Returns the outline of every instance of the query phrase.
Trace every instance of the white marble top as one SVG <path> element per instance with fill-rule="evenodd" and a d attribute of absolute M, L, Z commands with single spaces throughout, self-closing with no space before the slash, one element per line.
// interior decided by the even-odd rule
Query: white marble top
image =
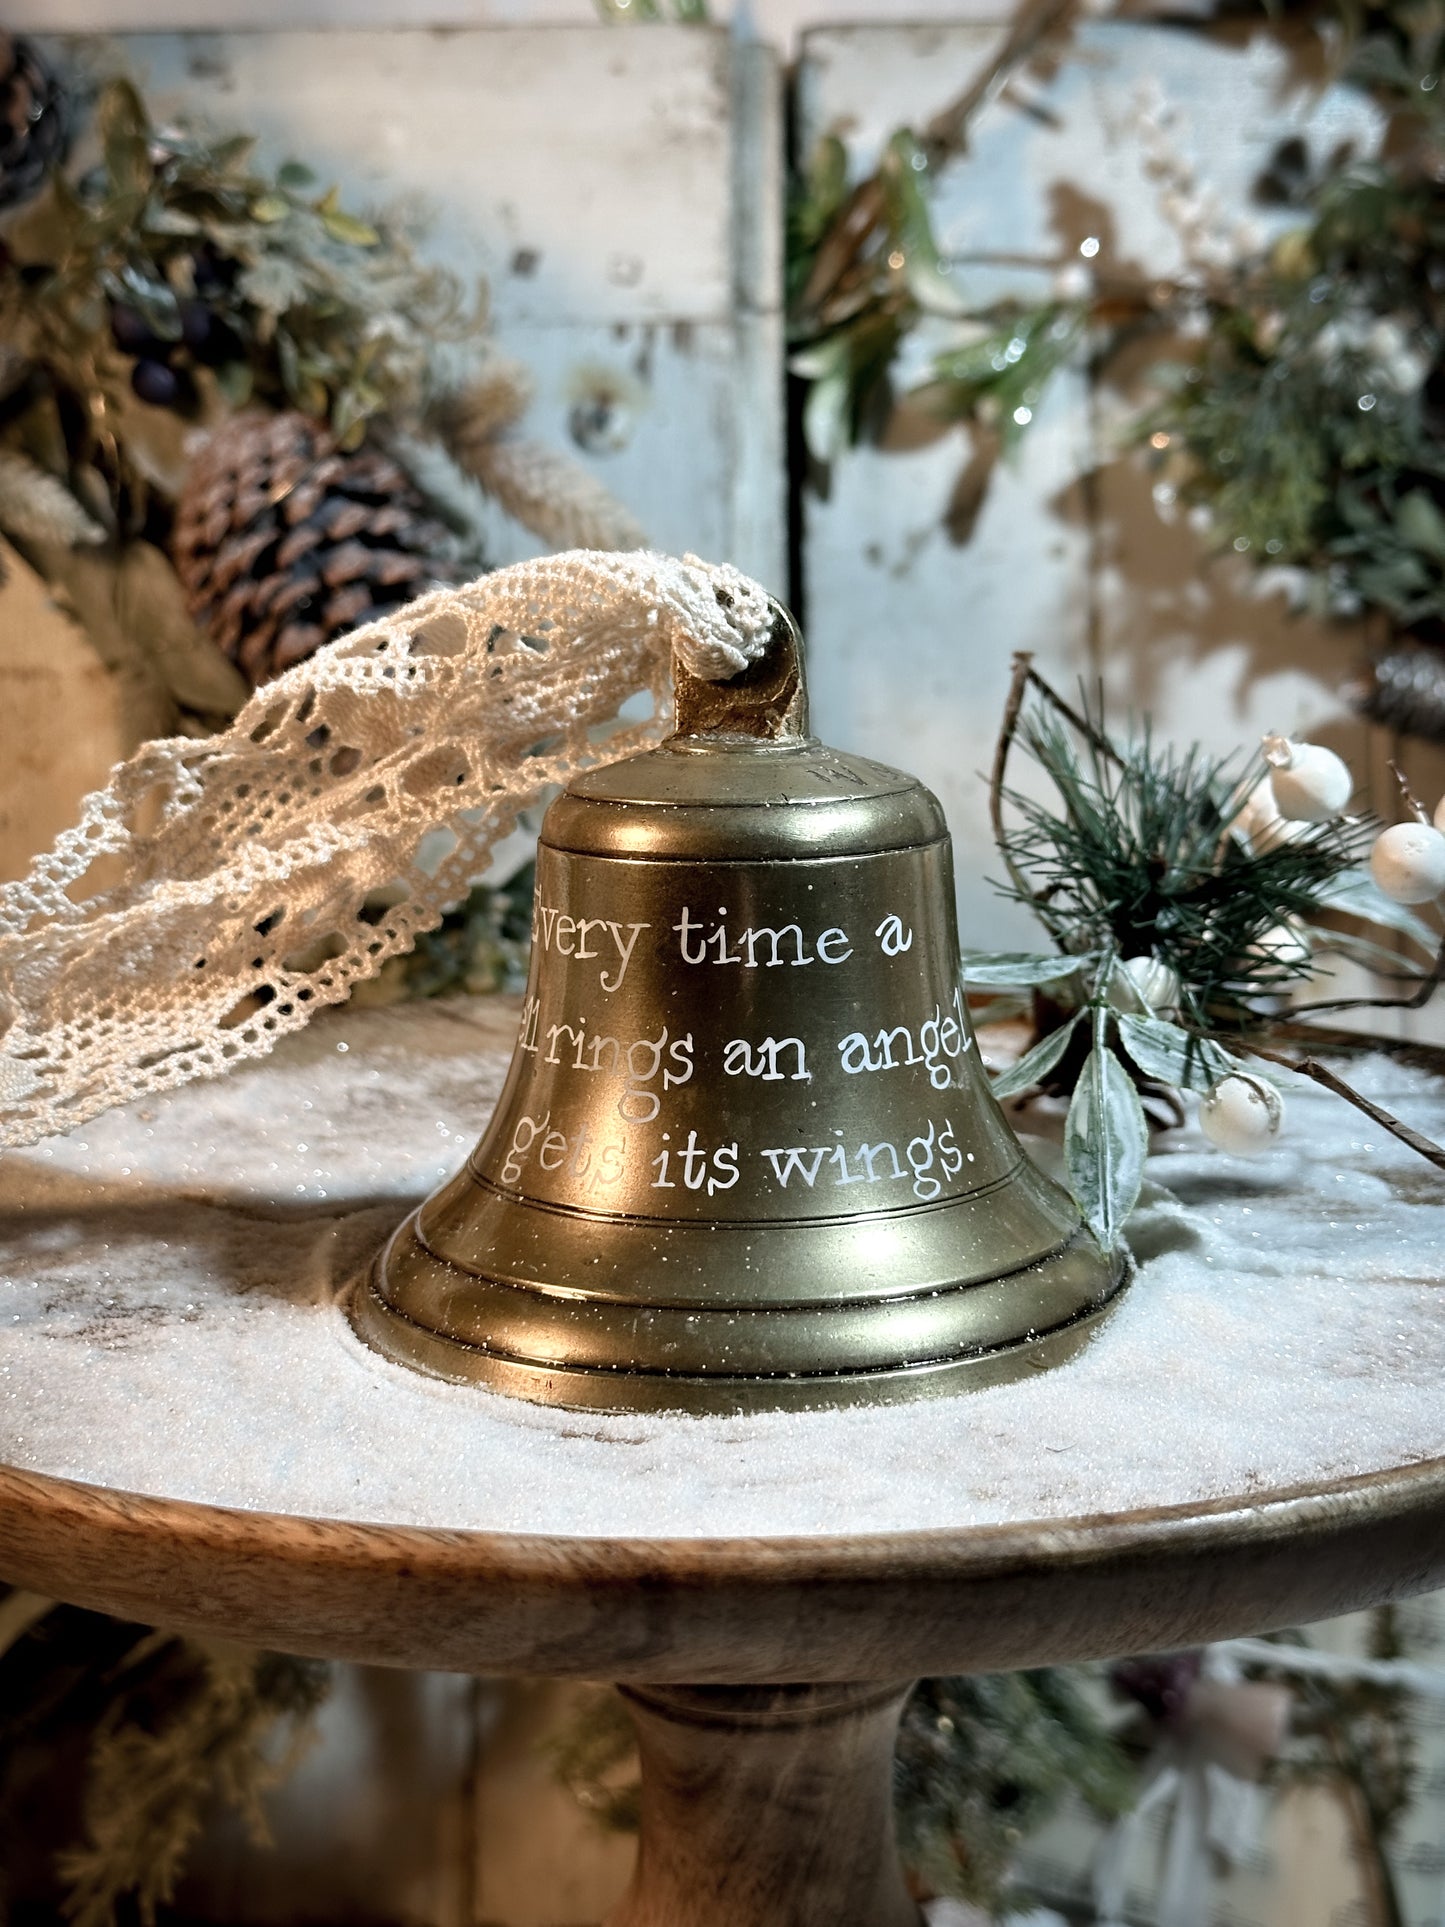
<path fill-rule="evenodd" d="M 1118 1310 L 1077 1360 L 1027 1382 L 894 1407 L 708 1419 L 567 1414 L 425 1379 L 370 1355 L 353 1336 L 334 1299 L 405 1209 L 457 1166 L 482 1127 L 505 1070 L 515 1006 L 465 1001 L 324 1015 L 264 1064 L 92 1122 L 69 1138 L 0 1159 L 0 1462 L 150 1495 L 314 1517 L 562 1535 L 649 1537 L 840 1535 L 1086 1516 L 1318 1484 L 1445 1454 L 1445 1179 L 1359 1113 L 1308 1086 L 1291 1086 L 1286 1143 L 1250 1164 L 1213 1153 L 1191 1129 L 1150 1162 L 1151 1184 L 1133 1230 L 1142 1270 Z M 1349 1074 L 1425 1131 L 1445 1131 L 1445 1098 L 1424 1074 L 1371 1058 Z"/>

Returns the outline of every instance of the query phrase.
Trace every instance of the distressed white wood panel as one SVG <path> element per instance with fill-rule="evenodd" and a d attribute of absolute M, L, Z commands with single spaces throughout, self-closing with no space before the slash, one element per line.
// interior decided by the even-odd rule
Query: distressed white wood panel
<path fill-rule="evenodd" d="M 7 24 L 20 31 L 108 32 L 171 31 L 244 26 L 253 29 L 332 27 L 459 27 L 558 24 L 584 25 L 597 20 L 596 0 L 11 0 L 6 10 Z M 711 19 L 787 51 L 804 30 L 825 24 L 874 20 L 888 11 L 888 0 L 712 0 Z M 997 0 L 907 0 L 910 20 L 995 18 Z M 1192 10 L 1185 0 L 1177 0 L 1170 10 L 1177 15 Z M 1193 0 L 1199 12 L 1205 11 L 1209 0 Z"/>
<path fill-rule="evenodd" d="M 1030 648 L 1054 681 L 1099 675 L 1115 713 L 1149 713 L 1159 734 L 1225 751 L 1254 744 L 1267 727 L 1313 734 L 1345 752 L 1361 777 L 1362 800 L 1394 813 L 1380 777 L 1389 741 L 1353 718 L 1341 689 L 1363 654 L 1363 639 L 1349 628 L 1291 615 L 1282 594 L 1236 557 L 1216 558 L 1189 528 L 1160 520 L 1142 458 L 1121 448 L 1128 402 L 1074 377 L 1055 380 L 1013 466 L 999 474 L 971 541 L 958 547 L 944 533 L 943 512 L 968 450 L 961 433 L 904 449 L 862 448 L 836 464 L 828 499 L 805 504 L 804 576 L 818 715 L 825 734 L 916 769 L 943 798 L 957 842 L 964 941 L 1033 942 L 1032 920 L 994 898 L 983 876 L 996 870 L 979 771 L 987 766 L 1012 650 Z M 1096 265 L 1171 275 L 1182 267 L 1179 236 L 1163 216 L 1139 138 L 1141 107 L 1162 99 L 1172 111 L 1169 139 L 1235 222 L 1247 212 L 1258 240 L 1271 225 L 1251 207 L 1249 187 L 1276 143 L 1304 129 L 1321 152 L 1347 137 L 1368 151 L 1379 131 L 1372 111 L 1354 90 L 1321 88 L 1317 64 L 1264 34 L 1245 39 L 1116 22 L 1083 25 L 1067 60 L 1018 87 L 1041 115 L 1005 94 L 980 117 L 968 156 L 945 171 L 935 189 L 939 237 L 967 298 L 1009 293 L 1036 300 L 1087 239 Z M 806 141 L 829 129 L 845 136 L 859 172 L 872 165 L 895 126 L 920 125 L 961 90 L 988 57 L 1001 29 L 967 24 L 824 29 L 807 36 L 799 79 L 800 129 Z M 1403 758 L 1431 803 L 1445 781 L 1445 758 L 1411 743 Z M 1008 266 L 976 264 L 975 255 L 1013 257 Z"/>
<path fill-rule="evenodd" d="M 1015 464 L 999 471 L 969 543 L 960 547 L 946 529 L 946 510 L 969 447 L 959 433 L 899 434 L 904 447 L 859 447 L 834 464 L 827 498 L 805 502 L 803 571 L 817 724 L 825 738 L 916 771 L 941 798 L 955 839 L 961 926 L 964 945 L 1031 944 L 1038 935 L 1025 913 L 1001 903 L 985 879 L 999 868 L 987 824 L 984 782 L 1015 649 L 1034 648 L 1044 671 L 1068 684 L 1089 668 L 1088 532 L 1081 504 L 1050 506 L 1087 467 L 1091 442 L 1083 381 L 1064 377 L 1047 395 Z M 830 130 L 844 136 L 859 172 L 870 168 L 897 125 L 919 125 L 963 88 L 989 55 L 998 31 L 986 26 L 822 28 L 806 37 L 798 81 L 799 130 L 806 145 Z M 962 202 L 953 177 L 938 206 L 940 238 L 950 250 L 988 245 L 1014 253 L 1046 251 L 1045 210 L 1018 165 L 1011 118 L 992 117 L 979 133 Z"/>
<path fill-rule="evenodd" d="M 1035 649 L 1041 669 L 1067 686 L 1088 669 L 1087 544 L 1079 519 L 1049 518 L 1042 507 L 1063 477 L 1083 467 L 1081 383 L 1063 379 L 1047 398 L 1017 465 L 1000 471 L 967 549 L 959 549 L 946 531 L 945 518 L 964 452 L 955 436 L 903 455 L 861 449 L 835 465 L 829 499 L 806 509 L 805 583 L 813 723 L 824 739 L 918 774 L 939 797 L 954 835 L 962 941 L 969 947 L 1033 947 L 1039 932 L 1025 912 L 1001 902 L 986 879 L 1000 870 L 987 822 L 985 780 L 1016 649 Z M 1022 761 L 1016 772 L 1021 788 L 1028 780 Z"/>
<path fill-rule="evenodd" d="M 732 293 L 729 46 L 726 36 L 619 33 L 597 27 L 453 32 L 213 33 L 129 37 L 124 48 L 159 111 L 177 107 L 258 134 L 269 158 L 302 157 L 326 180 L 338 179 L 349 198 L 375 204 L 406 195 L 430 215 L 428 249 L 465 279 L 487 277 L 499 322 L 535 327 L 649 319 L 728 320 Z"/>

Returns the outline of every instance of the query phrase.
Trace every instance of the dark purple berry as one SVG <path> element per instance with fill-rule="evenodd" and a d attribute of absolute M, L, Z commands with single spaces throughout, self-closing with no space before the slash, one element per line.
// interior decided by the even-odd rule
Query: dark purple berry
<path fill-rule="evenodd" d="M 212 331 L 216 317 L 204 301 L 192 298 L 181 301 L 179 308 L 182 342 L 194 353 L 199 353 L 205 348 Z"/>
<path fill-rule="evenodd" d="M 163 362 L 151 359 L 141 359 L 136 362 L 131 374 L 131 385 L 136 395 L 143 401 L 156 406 L 174 407 L 181 397 L 181 381 L 176 371 Z"/>
<path fill-rule="evenodd" d="M 192 255 L 192 272 L 193 282 L 198 294 L 202 296 L 227 290 L 235 278 L 234 264 L 215 250 L 209 243 L 202 243 Z"/>
<path fill-rule="evenodd" d="M 110 329 L 116 347 L 128 355 L 150 359 L 159 359 L 167 353 L 167 346 L 154 332 L 139 311 L 125 304 L 113 303 L 110 310 Z"/>
<path fill-rule="evenodd" d="M 203 301 L 193 298 L 179 304 L 183 343 L 199 363 L 213 365 L 240 358 L 241 342 L 229 324 Z"/>

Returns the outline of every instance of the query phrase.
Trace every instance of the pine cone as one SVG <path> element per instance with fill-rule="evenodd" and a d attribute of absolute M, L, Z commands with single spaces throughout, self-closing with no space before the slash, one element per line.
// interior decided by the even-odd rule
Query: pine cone
<path fill-rule="evenodd" d="M 1358 706 L 1367 717 L 1389 729 L 1445 744 L 1445 651 L 1415 639 L 1403 638 L 1379 655 L 1351 690 Z"/>
<path fill-rule="evenodd" d="M 68 132 L 67 102 L 60 83 L 29 40 L 0 32 L 0 208 L 18 205 L 32 197 L 43 185 L 48 171 L 63 158 Z"/>
<path fill-rule="evenodd" d="M 373 447 L 343 453 L 326 430 L 296 411 L 269 417 L 239 417 L 217 432 L 188 467 L 173 534 L 173 557 L 193 618 L 238 665 L 254 686 L 267 681 L 339 635 L 411 599 L 448 574 L 453 542 L 399 464 Z"/>

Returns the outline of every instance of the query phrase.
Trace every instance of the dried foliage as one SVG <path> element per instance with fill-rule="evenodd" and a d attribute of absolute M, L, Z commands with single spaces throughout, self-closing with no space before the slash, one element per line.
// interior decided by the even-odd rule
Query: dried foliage
<path fill-rule="evenodd" d="M 399 221 L 352 212 L 300 162 L 262 167 L 249 138 L 154 122 L 134 85 L 117 78 L 103 87 L 93 113 L 97 164 L 50 180 L 8 224 L 0 257 L 0 526 L 47 582 L 71 603 L 108 664 L 151 671 L 149 642 L 120 616 L 126 558 L 140 545 L 164 563 L 183 501 L 181 553 L 192 615 L 174 581 L 160 593 L 169 626 L 178 607 L 192 639 L 161 666 L 224 648 L 257 680 L 439 579 L 487 566 L 479 488 L 550 547 L 643 547 L 643 531 L 589 472 L 519 433 L 531 380 L 484 339 L 485 290 L 470 302 L 453 274 L 420 258 Z M 237 708 L 245 686 L 218 656 L 213 675 L 161 680 L 173 710 L 161 733 L 205 733 Z M 254 499 L 269 462 L 268 422 L 308 457 L 307 514 Z M 83 543 L 96 552 L 78 564 L 72 551 Z"/>
<path fill-rule="evenodd" d="M 1292 1745 L 1273 1773 L 1277 1783 L 1324 1785 L 1336 1795 L 1345 1813 L 1351 1853 L 1361 1869 L 1370 1919 L 1381 1927 L 1405 1927 L 1406 1915 L 1397 1888 L 1390 1850 L 1420 1789 L 1419 1749 L 1410 1696 L 1400 1687 L 1380 1684 L 1366 1677 L 1311 1677 L 1285 1672 L 1294 1700 L 1291 1719 Z M 1368 1658 L 1389 1661 L 1405 1657 L 1395 1607 L 1375 1608 L 1370 1617 Z M 1308 1643 L 1300 1634 L 1281 1635 L 1280 1644 Z M 1253 1669 L 1269 1675 L 1268 1664 Z"/>
<path fill-rule="evenodd" d="M 88 546 L 105 541 L 105 531 L 60 480 L 21 452 L 0 447 L 0 530 L 23 541 L 63 547 Z"/>
<path fill-rule="evenodd" d="M 343 447 L 355 447 L 378 413 L 412 414 L 424 403 L 436 343 L 464 338 L 479 326 L 453 275 L 420 262 L 404 235 L 387 221 L 359 219 L 297 161 L 266 171 L 253 161 L 253 141 L 154 125 L 133 85 L 116 79 L 105 88 L 95 112 L 102 163 L 75 183 L 60 175 L 7 236 L 11 256 L 0 284 L 0 330 L 25 358 L 27 377 L 52 420 L 73 398 L 85 419 L 71 460 L 96 462 L 117 494 L 137 479 L 129 453 L 136 399 L 196 415 L 245 404 L 296 408 L 328 424 Z"/>
<path fill-rule="evenodd" d="M 456 993 L 520 992 L 525 986 L 529 961 L 535 864 L 531 859 L 502 884 L 479 884 L 456 909 L 446 914 L 436 929 L 420 934 L 412 951 L 388 961 L 377 978 L 358 987 L 351 1000 L 358 1005 L 379 1005 Z"/>

